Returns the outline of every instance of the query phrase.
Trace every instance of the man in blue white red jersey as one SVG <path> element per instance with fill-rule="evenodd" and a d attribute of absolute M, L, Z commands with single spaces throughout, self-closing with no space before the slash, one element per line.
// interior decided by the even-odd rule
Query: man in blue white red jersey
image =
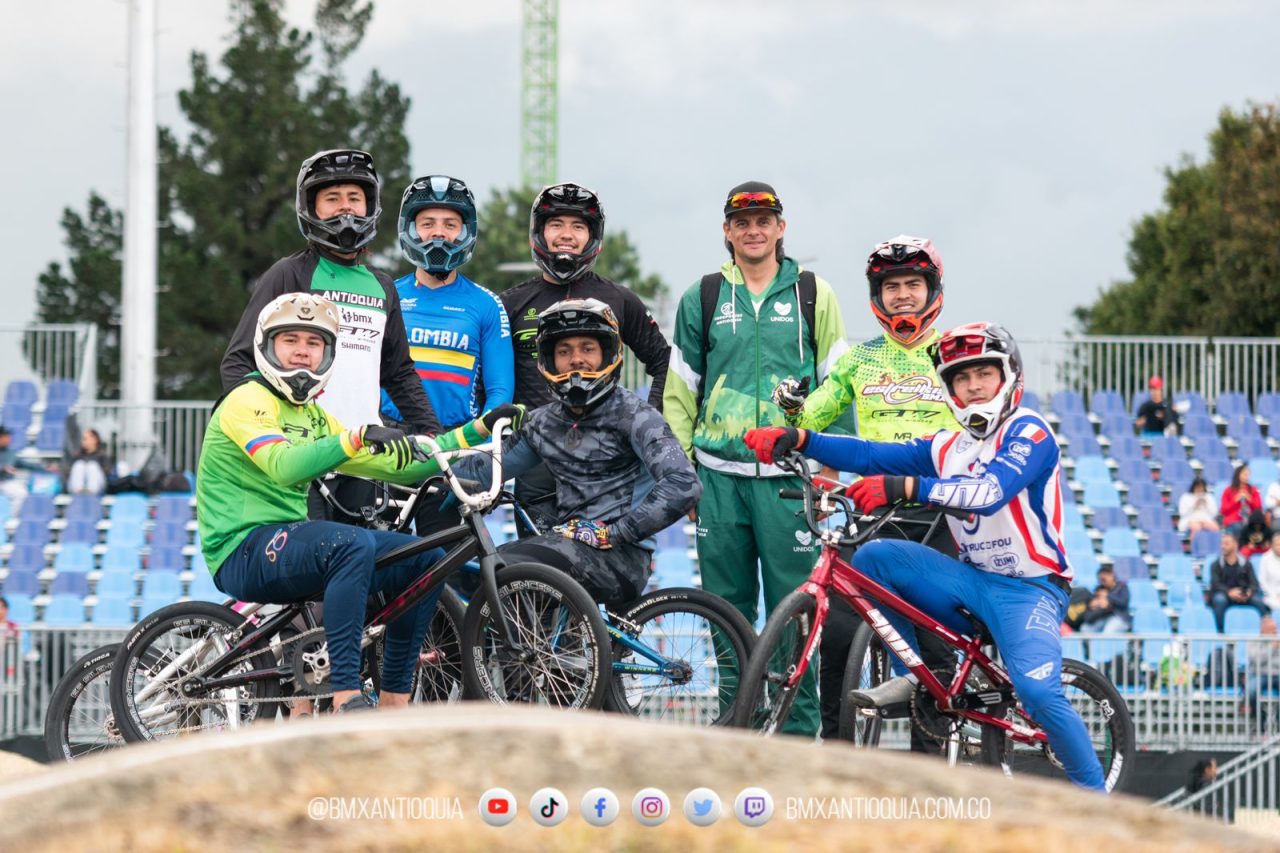
<path fill-rule="evenodd" d="M 399 243 L 403 256 L 417 269 L 395 282 L 414 366 L 433 409 L 446 430 L 473 420 L 484 411 L 512 402 L 514 390 L 514 358 L 507 313 L 496 296 L 457 271 L 473 256 L 477 235 L 477 213 L 473 195 L 463 181 L 446 176 L 432 175 L 414 180 L 403 193 L 398 222 Z M 414 519 L 419 534 L 456 520 L 456 516 L 439 514 L 442 497 L 422 500 Z M 382 393 L 383 419 L 396 424 L 403 419 L 385 389 Z"/>
<path fill-rule="evenodd" d="M 964 432 L 942 430 L 933 436 L 901 443 L 880 442 L 774 427 L 751 430 L 744 439 L 762 461 L 771 461 L 793 449 L 836 469 L 868 475 L 848 489 L 859 509 L 865 513 L 903 499 L 970 512 L 968 519 L 947 518 L 958 547 L 958 560 L 914 542 L 878 539 L 855 552 L 852 565 L 910 603 L 960 633 L 972 630 L 959 608 L 975 613 L 989 628 L 1023 707 L 1043 728 L 1068 777 L 1082 787 L 1103 790 L 1103 772 L 1083 722 L 1064 694 L 1061 682 L 1060 626 L 1068 603 L 1072 569 L 1060 537 L 1062 512 L 1060 452 L 1050 427 L 1038 413 L 1020 406 L 1023 389 L 1021 357 L 1011 334 L 994 323 L 972 323 L 947 331 L 930 349 L 934 366 L 948 393 L 948 404 Z M 850 693 L 849 700 L 860 707 L 881 707 L 909 700 L 917 682 L 900 660 L 893 660 L 896 677 L 872 689 Z M 911 622 L 886 608 L 886 617 L 919 655 L 919 645 Z"/>

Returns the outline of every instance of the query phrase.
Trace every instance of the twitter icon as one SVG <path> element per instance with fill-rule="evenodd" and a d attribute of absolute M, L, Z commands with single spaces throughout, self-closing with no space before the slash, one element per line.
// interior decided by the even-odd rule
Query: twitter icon
<path fill-rule="evenodd" d="M 696 788 L 688 793 L 683 804 L 683 812 L 691 824 L 704 827 L 712 825 L 720 818 L 722 810 L 722 804 L 717 794 L 709 788 Z"/>

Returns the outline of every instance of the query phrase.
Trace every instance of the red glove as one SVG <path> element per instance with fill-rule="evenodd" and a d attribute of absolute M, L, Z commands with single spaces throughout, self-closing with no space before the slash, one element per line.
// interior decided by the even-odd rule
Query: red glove
<path fill-rule="evenodd" d="M 853 499 L 858 509 L 864 513 L 869 513 L 880 507 L 903 500 L 911 500 L 914 496 L 908 492 L 913 492 L 915 481 L 912 480 L 908 489 L 908 478 L 904 476 L 890 476 L 877 475 L 862 478 L 847 489 L 846 494 Z"/>
<path fill-rule="evenodd" d="M 799 430 L 793 427 L 764 427 L 749 430 L 744 437 L 744 443 L 755 452 L 758 461 L 764 464 L 772 464 L 780 457 L 794 449 L 798 450 L 802 448 L 804 443 Z"/>

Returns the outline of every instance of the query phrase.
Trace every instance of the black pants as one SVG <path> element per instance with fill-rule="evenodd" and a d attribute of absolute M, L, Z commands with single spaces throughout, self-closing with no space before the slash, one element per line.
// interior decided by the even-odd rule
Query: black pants
<path fill-rule="evenodd" d="M 822 735 L 825 740 L 834 740 L 837 736 L 845 666 L 854 634 L 862 623 L 861 619 L 842 598 L 832 595 L 830 609 L 821 640 L 819 678 L 822 720 Z M 946 523 L 942 519 L 929 535 L 929 528 L 922 524 L 886 525 L 880 531 L 879 538 L 900 539 L 921 542 L 953 558 L 957 556 L 956 544 Z M 956 660 L 952 648 L 930 633 L 920 631 L 921 658 L 934 671 L 954 671 Z M 940 744 L 922 733 L 913 725 L 911 733 L 911 752 L 941 754 Z M 914 521 L 930 522 L 939 517 L 936 512 L 920 507 L 898 510 L 898 517 Z"/>
<path fill-rule="evenodd" d="M 559 569 L 580 583 L 593 599 L 618 612 L 638 597 L 646 585 L 652 554 L 648 551 L 635 545 L 619 543 L 609 550 L 600 550 L 584 543 L 555 534 L 546 534 L 503 544 L 498 550 L 508 565 L 524 562 L 541 563 Z"/>
<path fill-rule="evenodd" d="M 523 473 L 516 479 L 514 493 L 520 505 L 538 527 L 539 531 L 530 530 L 517 513 L 516 518 L 517 534 L 520 539 L 535 535 L 539 532 L 546 532 L 557 523 L 556 483 L 549 469 L 542 463 Z"/>

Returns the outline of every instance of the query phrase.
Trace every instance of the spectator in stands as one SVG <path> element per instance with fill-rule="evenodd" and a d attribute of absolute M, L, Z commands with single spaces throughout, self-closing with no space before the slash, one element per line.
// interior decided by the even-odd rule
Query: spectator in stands
<path fill-rule="evenodd" d="M 12 639 L 18 637 L 18 624 L 9 620 L 9 606 L 6 598 L 0 596 L 0 639 Z"/>
<path fill-rule="evenodd" d="M 12 437 L 9 431 L 0 425 L 0 493 L 9 497 L 11 506 L 11 515 L 16 517 L 27 494 L 27 475 L 23 472 L 38 466 L 17 457 L 17 451 L 11 447 Z"/>
<path fill-rule="evenodd" d="M 1250 483 L 1250 469 L 1246 462 L 1235 467 L 1230 484 L 1223 492 L 1220 508 L 1223 529 L 1231 533 L 1238 538 L 1246 522 L 1251 513 L 1262 508 L 1261 496 L 1257 488 Z"/>
<path fill-rule="evenodd" d="M 1270 552 L 1271 546 L 1272 530 L 1267 516 L 1262 510 L 1255 510 L 1250 514 L 1239 535 L 1240 549 L 1242 554 L 1247 560 Z"/>
<path fill-rule="evenodd" d="M 103 494 L 112 474 L 112 464 L 108 454 L 103 446 L 100 434 L 94 429 L 85 429 L 81 436 L 80 450 L 68 460 L 69 466 L 66 483 L 66 491 L 73 494 Z"/>
<path fill-rule="evenodd" d="M 1149 381 L 1150 398 L 1139 406 L 1135 424 L 1139 433 L 1145 436 L 1153 436 L 1163 434 L 1175 421 L 1173 412 L 1168 403 L 1164 400 L 1163 381 L 1160 376 L 1152 376 Z"/>
<path fill-rule="evenodd" d="M 1113 568 L 1104 565 L 1097 572 L 1098 583 L 1084 613 L 1080 629 L 1082 633 L 1127 633 L 1131 628 L 1132 623 L 1129 608 L 1130 593 L 1126 583 L 1117 579 Z"/>
<path fill-rule="evenodd" d="M 1280 532 L 1275 532 L 1271 538 L 1271 548 L 1260 559 L 1256 572 L 1263 600 L 1272 613 L 1280 612 Z"/>
<path fill-rule="evenodd" d="M 1265 615 L 1269 612 L 1262 598 L 1257 578 L 1249 561 L 1239 553 L 1238 542 L 1234 534 L 1225 530 L 1221 536 L 1220 557 L 1211 565 L 1210 584 L 1206 594 L 1207 603 L 1213 609 L 1217 631 L 1223 633 L 1225 613 L 1230 606 L 1252 606 Z"/>
<path fill-rule="evenodd" d="M 1193 481 L 1189 490 L 1180 497 L 1178 503 L 1178 530 L 1191 536 L 1201 530 L 1218 531 L 1217 508 L 1212 498 L 1208 493 L 1207 484 L 1203 478 L 1197 476 Z"/>
<path fill-rule="evenodd" d="M 1262 712 L 1259 721 L 1260 730 L 1264 732 L 1269 728 L 1268 722 L 1274 720 L 1276 707 L 1280 702 L 1280 638 L 1277 634 L 1277 623 L 1272 615 L 1263 616 L 1260 628 L 1260 638 L 1247 642 L 1247 691 L 1249 712 L 1255 714 Z M 1268 704 L 1272 713 L 1268 714 Z"/>

